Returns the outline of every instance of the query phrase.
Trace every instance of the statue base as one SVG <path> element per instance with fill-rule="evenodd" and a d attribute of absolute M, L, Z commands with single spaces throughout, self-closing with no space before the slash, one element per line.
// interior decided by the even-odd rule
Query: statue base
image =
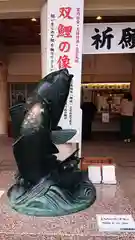
<path fill-rule="evenodd" d="M 10 208 L 7 196 L 7 188 L 14 183 L 14 170 L 16 169 L 11 158 L 8 160 L 1 163 L 1 169 L 4 169 L 0 173 L 0 190 L 3 190 L 4 194 L 0 198 L 0 238 L 2 240 L 25 240 L 23 239 L 32 240 L 84 240 L 111 240 L 121 239 L 123 240 L 134 239 L 134 233 L 124 233 L 120 232 L 116 233 L 110 232 L 100 232 L 98 227 L 96 218 L 96 214 L 106 214 L 104 213 L 113 214 L 132 214 L 135 218 L 135 208 L 132 208 L 130 203 L 128 197 L 125 197 L 125 194 L 119 185 L 96 185 L 97 198 L 94 204 L 89 208 L 83 211 L 74 214 L 61 217 L 36 217 L 24 215 L 20 214 Z"/>
<path fill-rule="evenodd" d="M 14 185 L 9 189 L 7 194 L 9 199 L 10 205 L 13 209 L 20 213 L 33 216 L 61 216 L 71 214 L 83 210 L 87 208 L 93 204 L 96 198 L 96 191 L 94 185 L 89 181 L 87 172 L 82 172 L 78 170 L 71 171 L 66 169 L 65 171 L 55 171 L 51 174 L 43 179 L 36 185 L 32 187 L 30 185 L 27 189 L 23 183 L 23 179 L 19 178 L 15 185 Z"/>

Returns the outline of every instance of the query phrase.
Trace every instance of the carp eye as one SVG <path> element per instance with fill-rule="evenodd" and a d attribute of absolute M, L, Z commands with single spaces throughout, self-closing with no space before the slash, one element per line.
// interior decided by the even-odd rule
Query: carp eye
<path fill-rule="evenodd" d="M 43 110 L 40 103 L 38 103 L 34 105 L 31 109 L 31 114 L 35 116 L 35 117 L 39 117 L 38 116 L 42 111 L 43 113 Z"/>

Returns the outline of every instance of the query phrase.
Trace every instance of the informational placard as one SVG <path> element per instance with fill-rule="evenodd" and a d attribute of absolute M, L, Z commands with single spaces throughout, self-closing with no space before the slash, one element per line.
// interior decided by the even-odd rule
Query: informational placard
<path fill-rule="evenodd" d="M 84 4 L 84 0 L 72 1 L 74 0 L 57 0 L 56 5 L 54 0 L 49 0 L 47 3 L 47 17 L 48 21 L 47 28 L 47 73 L 57 70 L 61 69 L 66 68 L 68 69 L 70 73 L 74 75 L 74 77 L 71 85 L 69 97 L 66 105 L 59 125 L 64 129 L 76 129 L 77 133 L 72 142 L 80 142 L 81 136 L 81 127 L 82 119 L 80 105 L 81 81 L 82 52 L 83 34 L 83 18 Z"/>
<path fill-rule="evenodd" d="M 102 179 L 101 174 L 101 166 L 96 166 L 90 165 L 92 166 L 88 166 L 88 177 L 91 182 L 92 180 L 92 183 L 96 184 L 97 182 L 97 184 L 101 183 Z"/>
<path fill-rule="evenodd" d="M 135 232 L 135 223 L 133 217 L 130 215 L 108 215 L 110 214 L 102 215 L 98 214 L 96 215 L 98 227 L 100 232 Z"/>
<path fill-rule="evenodd" d="M 83 54 L 97 54 L 118 53 L 135 53 L 135 22 L 129 22 L 127 23 L 102 23 L 88 24 L 84 24 L 84 30 L 83 49 Z"/>
<path fill-rule="evenodd" d="M 102 122 L 105 123 L 109 123 L 109 113 L 108 112 L 106 113 L 102 113 Z"/>
<path fill-rule="evenodd" d="M 109 164 L 111 165 L 103 165 L 102 168 L 102 183 L 107 184 L 116 184 L 117 180 L 116 182 L 115 166 L 114 164 Z"/>

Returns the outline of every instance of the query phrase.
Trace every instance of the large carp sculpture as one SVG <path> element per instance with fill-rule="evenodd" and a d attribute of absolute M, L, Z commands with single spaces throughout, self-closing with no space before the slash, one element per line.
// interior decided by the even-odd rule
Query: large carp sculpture
<path fill-rule="evenodd" d="M 25 103 L 19 104 L 12 107 L 10 111 L 12 122 L 14 138 L 13 149 L 14 156 L 18 167 L 18 173 L 15 177 L 15 184 L 9 189 L 7 194 L 9 199 L 10 206 L 17 211 L 24 214 L 36 216 L 59 216 L 74 213 L 84 209 L 92 205 L 96 198 L 95 186 L 89 181 L 87 172 L 80 171 L 78 167 L 79 161 L 75 151 L 70 157 L 61 161 L 57 158 L 58 149 L 56 145 L 65 143 L 69 140 L 77 133 L 73 130 L 62 130 L 58 125 L 60 119 L 68 96 L 71 82 L 74 75 L 70 75 L 67 69 L 63 69 L 49 74 L 38 84 L 36 89 L 28 98 Z"/>

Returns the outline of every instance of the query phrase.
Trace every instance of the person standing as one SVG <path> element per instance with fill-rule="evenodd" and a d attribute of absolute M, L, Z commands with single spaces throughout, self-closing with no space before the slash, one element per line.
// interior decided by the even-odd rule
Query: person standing
<path fill-rule="evenodd" d="M 82 105 L 82 136 L 84 140 L 90 140 L 91 136 L 92 128 L 92 123 L 94 119 L 97 109 L 94 103 L 92 102 L 84 102 Z"/>
<path fill-rule="evenodd" d="M 134 108 L 134 104 L 132 100 L 132 97 L 130 93 L 125 93 L 123 98 L 121 102 L 120 110 L 121 118 L 121 135 L 125 143 L 126 142 L 131 142 L 132 137 L 133 123 Z"/>

